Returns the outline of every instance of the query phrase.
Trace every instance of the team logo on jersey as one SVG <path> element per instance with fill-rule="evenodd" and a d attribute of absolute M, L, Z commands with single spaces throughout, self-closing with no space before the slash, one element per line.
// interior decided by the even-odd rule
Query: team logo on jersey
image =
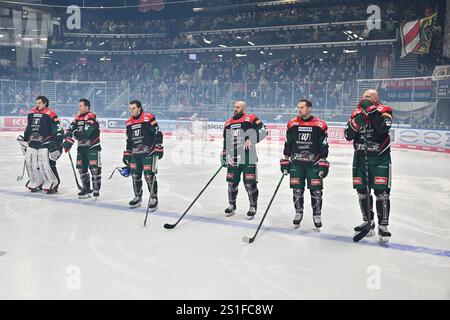
<path fill-rule="evenodd" d="M 132 169 L 136 169 L 136 163 L 130 163 L 130 168 Z"/>
<path fill-rule="evenodd" d="M 150 165 L 144 165 L 143 168 L 145 171 L 149 171 L 152 170 L 152 166 Z"/>
<path fill-rule="evenodd" d="M 321 185 L 321 179 L 311 179 L 311 184 L 312 186 L 316 186 Z"/>
<path fill-rule="evenodd" d="M 299 185 L 300 183 L 300 179 L 298 178 L 290 178 L 290 184 L 293 185 Z"/>
<path fill-rule="evenodd" d="M 323 128 L 321 127 L 323 127 L 323 123 L 319 121 L 320 122 L 317 122 L 319 127 Z"/>
<path fill-rule="evenodd" d="M 377 177 L 377 175 L 374 179 L 374 184 L 377 185 L 387 185 L 388 181 L 387 177 Z"/>
<path fill-rule="evenodd" d="M 230 172 L 226 174 L 228 175 L 226 176 L 228 180 L 229 179 L 233 179 L 234 178 L 234 174 Z"/>
<path fill-rule="evenodd" d="M 250 117 L 246 117 L 244 121 L 247 121 L 245 122 L 250 121 Z"/>
<path fill-rule="evenodd" d="M 312 127 L 305 127 L 299 126 L 298 129 L 298 131 L 303 132 L 312 132 Z"/>
<path fill-rule="evenodd" d="M 96 166 L 97 164 L 97 160 L 89 160 L 89 165 L 92 166 Z"/>
<path fill-rule="evenodd" d="M 354 177 L 353 180 L 353 185 L 362 185 L 362 181 L 361 177 Z"/>
<path fill-rule="evenodd" d="M 300 133 L 299 136 L 298 140 L 306 142 L 309 141 L 311 141 L 311 133 Z"/>

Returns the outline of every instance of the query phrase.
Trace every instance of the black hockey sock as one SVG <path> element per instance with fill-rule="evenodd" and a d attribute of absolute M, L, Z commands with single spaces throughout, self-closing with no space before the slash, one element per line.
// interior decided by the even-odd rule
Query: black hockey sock
<path fill-rule="evenodd" d="M 311 203 L 312 207 L 313 215 L 321 215 L 322 201 L 322 194 L 323 196 L 322 190 L 310 190 L 311 198 Z"/>
<path fill-rule="evenodd" d="M 148 189 L 151 197 L 153 198 L 157 198 L 158 188 L 158 186 L 155 174 L 146 174 L 144 176 L 147 183 Z M 152 188 L 152 182 L 153 184 L 153 191 Z"/>
<path fill-rule="evenodd" d="M 230 182 L 228 184 L 228 198 L 229 204 L 234 205 L 236 205 L 236 201 L 238 193 L 238 183 L 234 183 Z"/>
<path fill-rule="evenodd" d="M 259 192 L 256 183 L 246 183 L 244 184 L 248 195 L 249 201 L 251 207 L 257 207 L 257 203 Z"/>
<path fill-rule="evenodd" d="M 93 190 L 99 191 L 101 187 L 101 168 L 99 167 L 90 168 L 90 169 L 92 177 Z"/>
<path fill-rule="evenodd" d="M 304 204 L 304 189 L 293 189 L 293 197 L 294 207 L 296 212 L 303 212 Z"/>
<path fill-rule="evenodd" d="M 378 220 L 379 225 L 386 226 L 388 226 L 389 222 L 390 208 L 390 197 L 389 190 L 375 190 L 376 201 L 376 205 Z"/>
<path fill-rule="evenodd" d="M 374 219 L 373 206 L 373 199 L 371 194 L 366 194 L 368 193 L 364 190 L 365 191 L 357 190 L 358 194 L 360 209 L 363 217 L 363 221 L 367 221 L 372 220 Z M 369 203 L 369 207 L 368 209 L 368 205 Z"/>
<path fill-rule="evenodd" d="M 142 194 L 142 180 L 141 178 L 142 176 L 135 173 L 132 174 L 133 185 L 133 189 L 135 196 L 141 196 Z"/>
<path fill-rule="evenodd" d="M 83 189 L 88 190 L 90 189 L 90 177 L 89 173 L 87 169 L 78 169 L 78 173 L 79 172 L 83 187 Z"/>

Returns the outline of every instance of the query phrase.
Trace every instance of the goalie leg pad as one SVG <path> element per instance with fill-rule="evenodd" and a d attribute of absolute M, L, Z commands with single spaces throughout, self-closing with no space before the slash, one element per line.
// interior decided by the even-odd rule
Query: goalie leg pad
<path fill-rule="evenodd" d="M 44 181 L 43 190 L 47 191 L 52 190 L 58 186 L 58 180 L 52 169 L 50 164 L 49 153 L 47 148 L 40 148 L 42 149 L 38 149 L 38 156 L 39 168 L 41 171 Z"/>
<path fill-rule="evenodd" d="M 26 169 L 29 177 L 29 181 L 27 183 L 27 188 L 32 189 L 38 188 L 38 187 L 42 186 L 43 182 L 43 178 L 39 167 L 38 156 L 38 149 L 28 147 L 25 155 Z"/>

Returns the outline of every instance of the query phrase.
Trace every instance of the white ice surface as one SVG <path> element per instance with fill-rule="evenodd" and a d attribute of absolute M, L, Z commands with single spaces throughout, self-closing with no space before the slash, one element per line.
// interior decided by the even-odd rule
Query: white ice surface
<path fill-rule="evenodd" d="M 23 157 L 14 138 L 19 134 L 2 132 L 0 139 L 0 299 L 303 299 L 450 299 L 450 155 L 419 151 L 393 150 L 393 179 L 390 229 L 393 234 L 389 248 L 378 245 L 375 237 L 352 244 L 353 227 L 361 222 L 357 198 L 351 184 L 351 168 L 352 148 L 345 146 L 330 146 L 330 173 L 325 182 L 323 213 L 323 227 L 320 233 L 313 231 L 309 192 L 305 194 L 305 216 L 299 231 L 292 228 L 293 210 L 292 193 L 285 178 L 260 233 L 253 244 L 244 243 L 241 237 L 253 235 L 280 177 L 278 161 L 282 152 L 281 146 L 262 142 L 258 148 L 260 200 L 257 217 L 250 222 L 245 219 L 248 201 L 244 187 L 240 186 L 237 215 L 228 218 L 222 212 L 228 204 L 224 169 L 216 178 L 180 224 L 173 231 L 162 228 L 164 223 L 174 223 L 219 166 L 220 141 L 195 144 L 191 150 L 179 151 L 190 145 L 168 140 L 165 144 L 166 154 L 159 164 L 159 211 L 150 214 L 147 229 L 142 228 L 146 209 L 128 210 L 127 202 L 133 198 L 131 180 L 116 174 L 111 181 L 107 179 L 113 168 L 120 165 L 125 140 L 122 134 L 102 134 L 103 185 L 100 199 L 79 200 L 67 154 L 60 158 L 58 166 L 62 182 L 59 193 L 54 195 L 30 194 L 24 187 L 26 180 L 16 183 L 16 178 L 22 171 Z M 144 207 L 149 197 L 145 189 Z"/>

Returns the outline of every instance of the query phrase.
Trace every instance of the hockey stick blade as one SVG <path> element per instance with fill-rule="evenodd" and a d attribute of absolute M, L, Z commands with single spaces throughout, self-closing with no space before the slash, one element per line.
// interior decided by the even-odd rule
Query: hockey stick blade
<path fill-rule="evenodd" d="M 358 242 L 364 238 L 370 231 L 370 228 L 366 229 L 364 229 L 358 233 L 353 237 L 353 242 Z"/>
<path fill-rule="evenodd" d="M 177 225 L 175 224 L 170 224 L 166 223 L 165 225 L 164 223 L 164 228 L 167 229 L 172 229 Z"/>
<path fill-rule="evenodd" d="M 247 243 L 253 243 L 254 239 L 253 237 L 251 238 L 247 236 L 244 236 L 242 240 Z"/>

